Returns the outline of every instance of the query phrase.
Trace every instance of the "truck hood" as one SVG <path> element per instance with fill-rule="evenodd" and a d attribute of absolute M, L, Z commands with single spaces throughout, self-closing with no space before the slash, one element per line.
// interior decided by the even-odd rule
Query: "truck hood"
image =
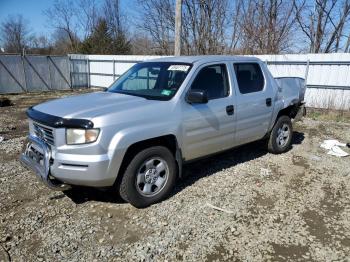
<path fill-rule="evenodd" d="M 113 112 L 117 112 L 121 113 L 127 111 L 125 110 L 140 108 L 149 106 L 151 104 L 158 103 L 161 101 L 150 100 L 140 97 L 133 96 L 108 92 L 98 92 L 67 97 L 49 101 L 35 106 L 34 109 L 47 114 L 70 119 L 71 118 L 87 119 L 90 120 L 95 117 L 109 114 Z"/>

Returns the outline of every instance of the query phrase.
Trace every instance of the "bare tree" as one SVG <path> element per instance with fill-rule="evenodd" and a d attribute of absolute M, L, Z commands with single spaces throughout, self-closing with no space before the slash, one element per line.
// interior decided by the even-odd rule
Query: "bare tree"
<path fill-rule="evenodd" d="M 300 42 L 298 36 L 305 36 L 308 41 L 301 41 L 307 45 L 309 52 L 325 52 L 350 51 L 350 34 L 348 29 L 350 17 L 350 0 L 282 0 L 182 0 L 181 53 L 186 55 L 235 53 L 252 54 L 281 53 L 293 50 Z M 130 53 L 130 42 L 132 42 L 132 52 L 147 54 L 172 55 L 174 50 L 175 28 L 175 0 L 137 0 L 140 12 L 140 17 L 136 29 L 141 34 L 134 32 L 132 37 L 127 25 L 131 23 L 121 9 L 120 0 L 105 0 L 101 3 L 97 0 L 55 0 L 53 6 L 45 12 L 51 23 L 57 30 L 55 45 L 62 44 L 58 51 L 74 52 L 79 51 L 81 46 L 96 30 L 97 21 L 104 19 L 107 24 L 107 31 L 113 41 L 113 53 Z M 80 41 L 78 34 L 82 36 Z"/>
<path fill-rule="evenodd" d="M 142 9 L 142 20 L 138 27 L 143 31 L 147 32 L 153 40 L 154 44 L 153 50 L 158 54 L 163 55 L 168 55 L 173 54 L 174 39 L 175 23 L 175 8 L 174 4 L 172 0 L 165 0 L 161 1 L 155 0 L 140 0 L 138 1 L 141 11 Z"/>
<path fill-rule="evenodd" d="M 292 45 L 292 34 L 296 28 L 296 18 L 298 13 L 300 12 L 300 8 L 294 8 L 290 1 L 280 0 L 251 0 L 247 1 L 242 1 L 241 25 L 241 48 L 243 53 L 254 54 L 272 53 L 276 54 L 283 52 L 288 51 Z"/>
<path fill-rule="evenodd" d="M 70 40 L 68 35 L 67 35 L 66 31 L 60 29 L 56 29 L 51 36 L 52 41 L 55 53 L 56 54 L 63 55 L 69 53 L 73 51 L 71 45 L 71 40 Z"/>
<path fill-rule="evenodd" d="M 108 24 L 111 29 L 113 36 L 115 37 L 119 34 L 125 33 L 125 29 L 123 25 L 125 24 L 124 18 L 120 7 L 120 1 L 118 0 L 105 0 L 103 9 L 105 18 Z"/>
<path fill-rule="evenodd" d="M 128 34 L 126 16 L 122 11 L 120 5 L 120 0 L 105 0 L 103 8 L 104 19 L 105 19 L 108 25 L 109 30 L 113 39 L 114 44 L 113 45 L 113 49 L 116 54 L 129 54 L 131 49 L 130 41 L 127 36 Z"/>
<path fill-rule="evenodd" d="M 348 24 L 350 16 L 350 0 L 317 0 L 311 5 L 304 2 L 300 3 L 295 1 L 294 5 L 296 9 L 303 5 L 303 9 L 296 18 L 301 30 L 307 38 L 309 42 L 309 51 L 313 53 L 319 53 L 323 52 L 327 53 L 332 52 L 336 52 L 342 50 L 348 50 L 348 41 L 346 41 L 345 28 Z M 346 42 L 344 48 L 341 45 L 343 40 Z"/>
<path fill-rule="evenodd" d="M 232 10 L 230 14 L 229 15 L 229 27 L 231 30 L 231 36 L 229 39 L 228 47 L 227 48 L 228 53 L 237 53 L 238 51 L 239 45 L 241 38 L 241 32 L 242 34 L 241 25 L 242 13 L 244 4 L 244 0 L 235 0 L 230 9 Z"/>
<path fill-rule="evenodd" d="M 21 53 L 28 45 L 29 40 L 30 32 L 28 28 L 28 24 L 20 14 L 15 16 L 8 16 L 6 20 L 1 24 L 0 33 L 1 39 L 3 43 L 6 52 L 13 53 Z"/>
<path fill-rule="evenodd" d="M 346 37 L 346 41 L 344 47 L 344 52 L 349 53 L 350 51 L 350 34 Z"/>
<path fill-rule="evenodd" d="M 154 48 L 154 44 L 152 40 L 147 34 L 140 32 L 136 32 L 131 38 L 131 53 L 135 55 L 153 55 L 157 54 L 156 50 Z"/>
<path fill-rule="evenodd" d="M 74 2 L 70 0 L 55 0 L 51 8 L 48 9 L 44 12 L 52 26 L 59 30 L 60 34 L 65 33 L 69 42 L 70 51 L 75 51 L 78 49 L 79 39 L 77 35 L 78 28 L 78 24 L 76 20 L 76 9 Z"/>
<path fill-rule="evenodd" d="M 183 0 L 182 17 L 183 20 L 181 37 L 182 43 L 182 53 L 187 54 L 219 54 L 224 53 L 226 48 L 225 41 L 225 32 L 228 21 L 227 17 L 228 9 L 228 0 Z M 143 30 L 149 33 L 159 54 L 169 55 L 173 54 L 174 46 L 175 22 L 175 2 L 170 0 L 159 1 L 155 0 L 138 0 L 143 11 L 142 22 L 139 27 Z"/>
<path fill-rule="evenodd" d="M 32 35 L 29 39 L 29 47 L 27 51 L 27 53 L 36 54 L 49 55 L 53 53 L 53 48 L 52 44 L 49 40 L 45 35 L 36 36 Z"/>
<path fill-rule="evenodd" d="M 348 23 L 350 15 L 350 1 L 348 0 L 347 0 L 342 3 L 340 14 L 340 18 L 339 16 L 337 23 L 332 19 L 331 18 L 331 23 L 334 28 L 333 32 L 330 35 L 329 40 L 326 46 L 324 51 L 325 53 L 332 52 L 337 52 L 342 49 L 341 48 L 340 44 L 344 36 L 344 29 L 345 27 Z"/>
<path fill-rule="evenodd" d="M 76 3 L 77 7 L 75 9 L 73 6 L 73 16 L 75 16 L 84 34 L 84 38 L 88 37 L 92 32 L 96 26 L 97 24 L 98 19 L 101 17 L 101 13 L 97 3 L 96 0 L 78 0 Z"/>
<path fill-rule="evenodd" d="M 228 1 L 224 0 L 203 0 L 199 1 L 193 0 L 184 0 L 183 28 L 185 40 L 184 47 L 188 54 L 221 54 L 225 52 L 225 33 L 228 23 Z"/>

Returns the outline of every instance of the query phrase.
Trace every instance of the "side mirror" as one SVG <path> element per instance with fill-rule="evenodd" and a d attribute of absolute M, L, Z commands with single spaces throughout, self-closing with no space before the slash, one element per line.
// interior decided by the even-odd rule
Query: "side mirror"
<path fill-rule="evenodd" d="M 206 91 L 204 90 L 196 89 L 192 89 L 194 90 L 190 90 L 187 94 L 186 101 L 191 104 L 196 104 L 194 103 L 203 104 L 208 103 L 208 96 Z"/>

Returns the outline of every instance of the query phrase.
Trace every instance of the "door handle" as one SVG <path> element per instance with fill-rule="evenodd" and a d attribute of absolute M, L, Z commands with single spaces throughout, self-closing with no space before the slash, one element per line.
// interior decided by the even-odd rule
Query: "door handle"
<path fill-rule="evenodd" d="M 226 111 L 228 115 L 233 115 L 234 113 L 234 106 L 233 105 L 229 105 L 226 107 Z"/>
<path fill-rule="evenodd" d="M 267 98 L 266 100 L 266 104 L 269 108 L 272 104 L 272 99 L 271 98 Z"/>

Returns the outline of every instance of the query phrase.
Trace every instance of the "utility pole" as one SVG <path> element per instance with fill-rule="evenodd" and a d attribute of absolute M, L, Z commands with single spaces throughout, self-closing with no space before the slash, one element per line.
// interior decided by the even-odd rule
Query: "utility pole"
<path fill-rule="evenodd" d="M 182 0 L 176 0 L 175 20 L 175 56 L 180 56 L 181 54 L 181 32 L 182 14 Z"/>

